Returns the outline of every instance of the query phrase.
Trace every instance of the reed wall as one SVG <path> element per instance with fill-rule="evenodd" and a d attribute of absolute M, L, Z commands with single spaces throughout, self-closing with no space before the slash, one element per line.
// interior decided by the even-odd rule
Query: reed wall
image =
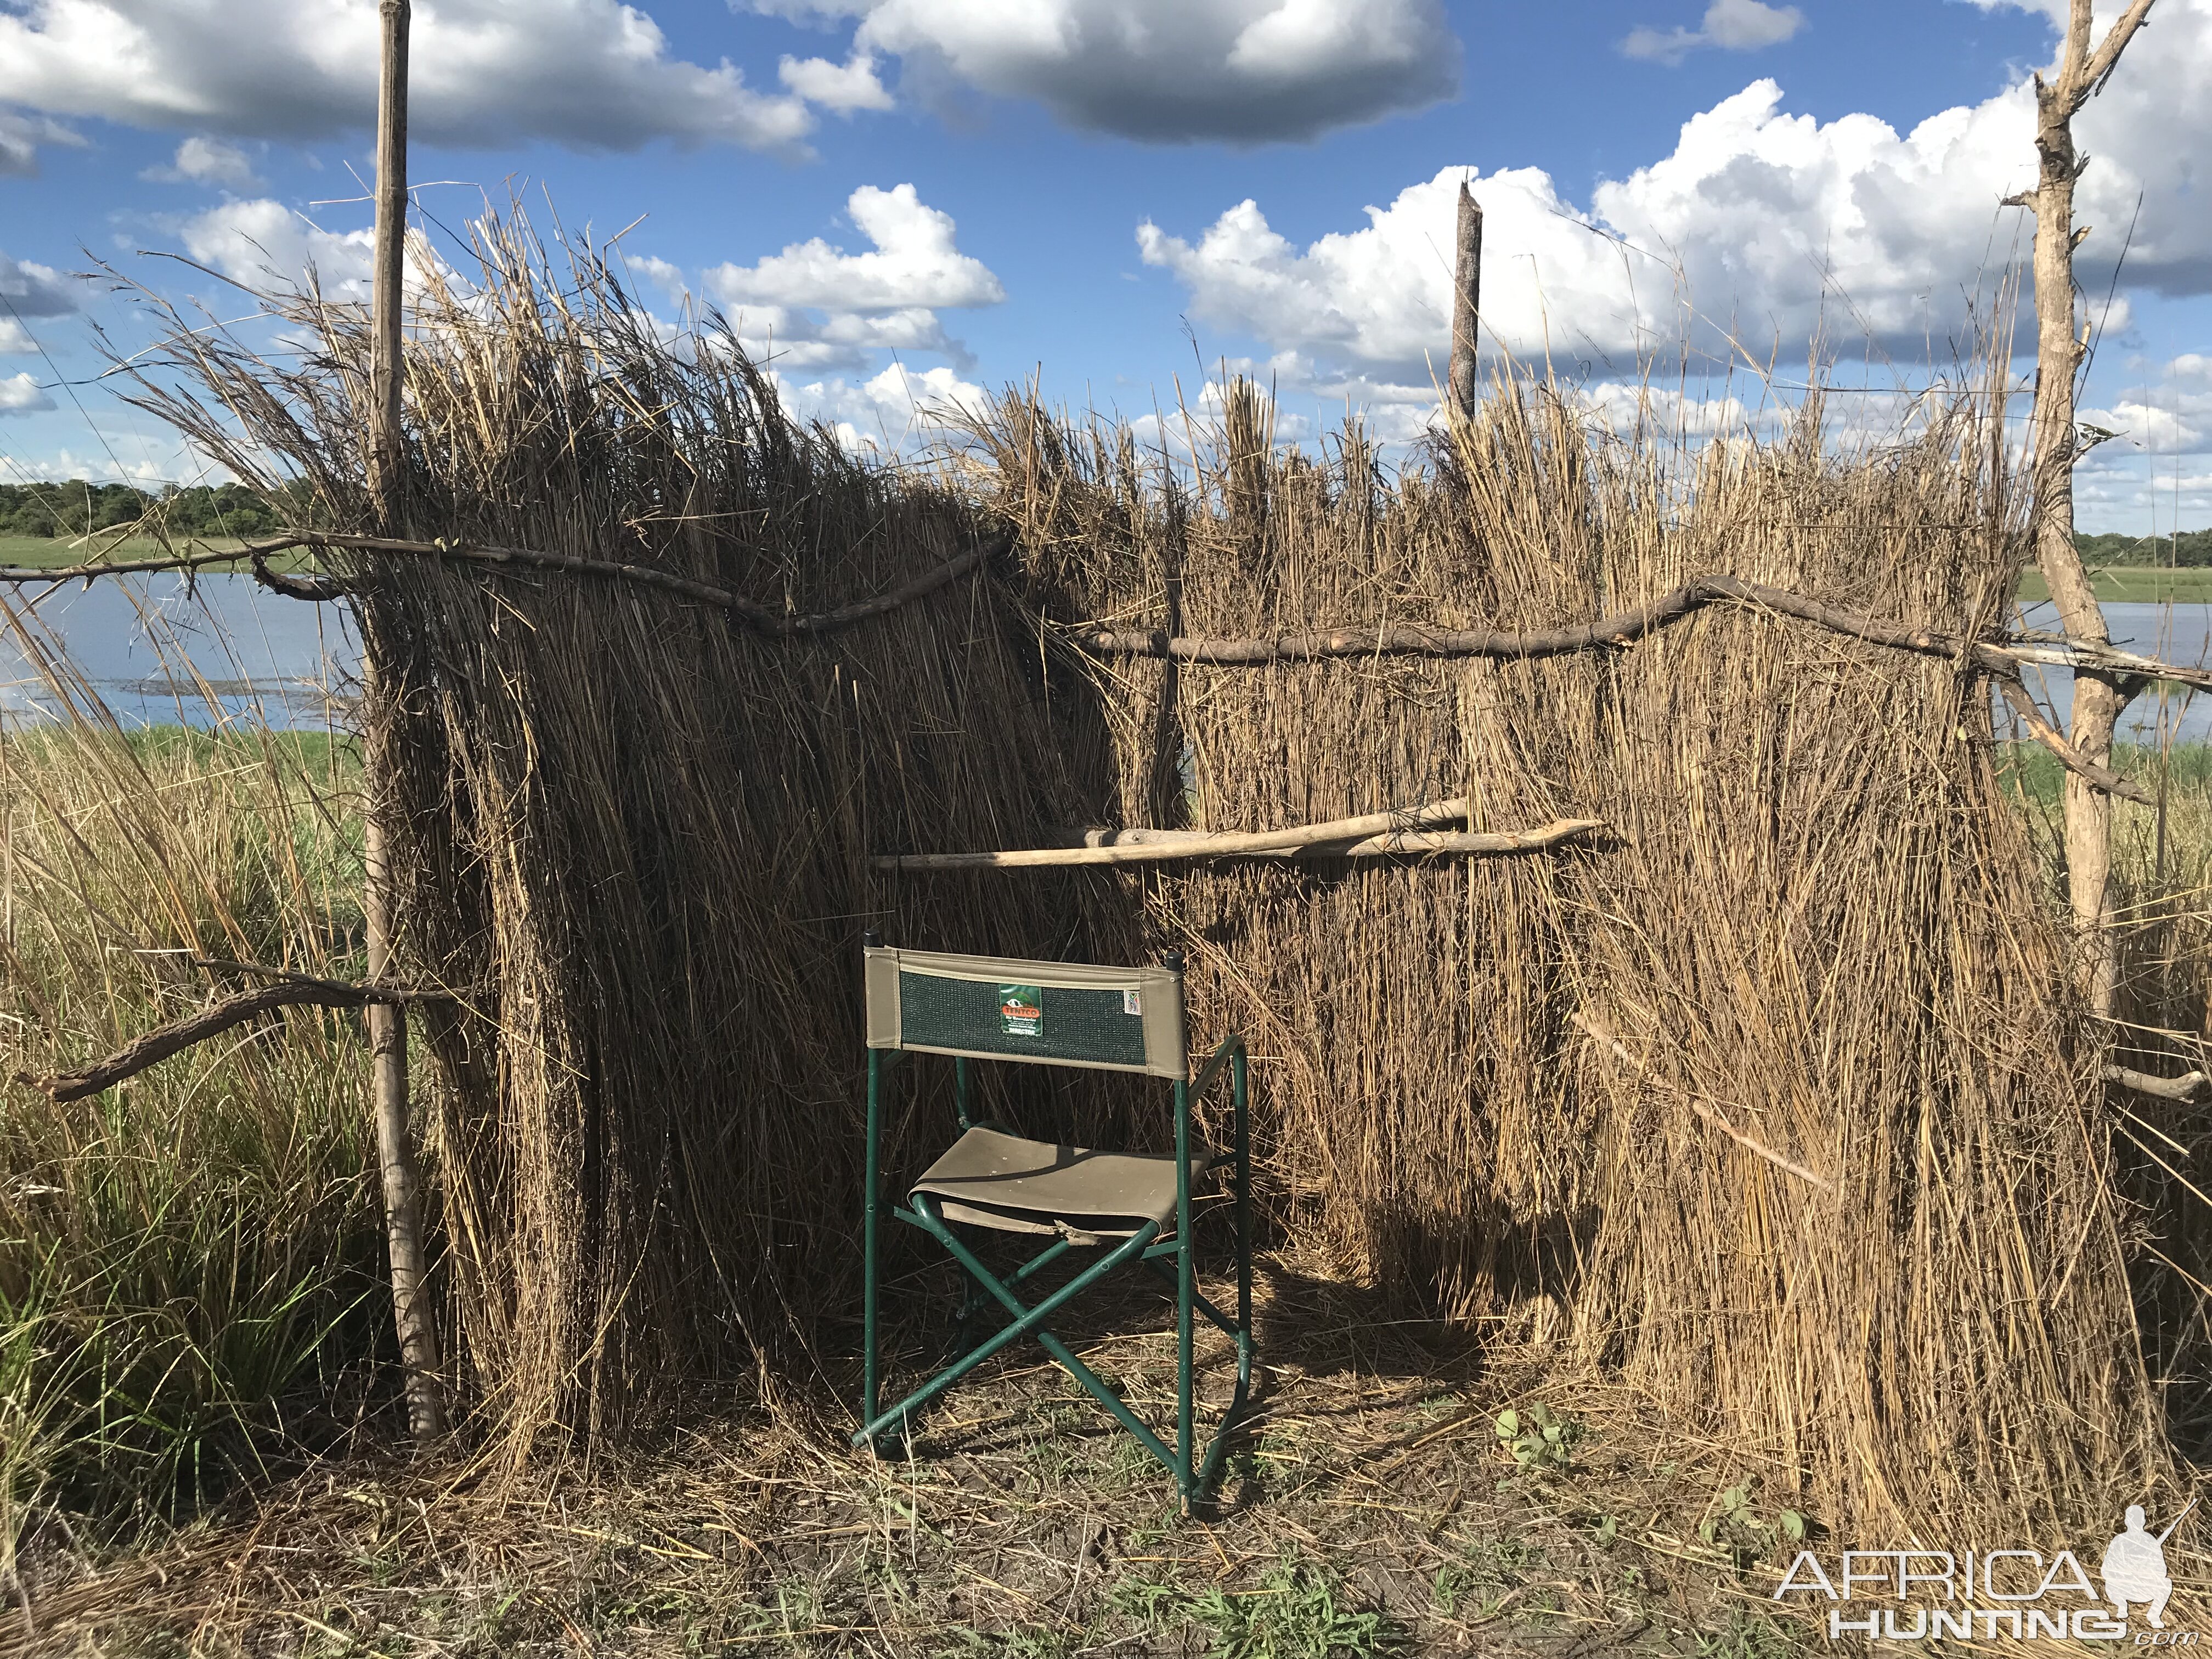
<path fill-rule="evenodd" d="M 514 226 L 486 231 L 482 275 L 425 294 L 407 358 L 411 492 L 397 532 L 648 564 L 801 614 L 885 591 L 1008 525 L 1018 544 L 1001 566 L 831 636 L 767 638 L 707 606 L 623 581 L 377 556 L 346 567 L 380 682 L 368 721 L 404 868 L 403 961 L 463 996 L 429 1030 L 442 1275 L 477 1419 L 518 1455 L 696 1404 L 702 1378 L 814 1396 L 849 1382 L 860 1200 L 858 934 L 868 925 L 912 945 L 1109 960 L 1183 949 L 1200 1037 L 1236 1024 L 1254 1036 L 1267 1209 L 1277 1236 L 1408 1310 L 1488 1320 L 1557 1363 L 1626 1376 L 1674 1419 L 1757 1451 L 1822 1515 L 1887 1522 L 1943 1513 L 2067 1522 L 2164 1466 L 2131 1302 L 2110 1125 L 2085 1070 L 2038 860 L 1996 791 L 1984 694 L 1971 674 L 1740 609 L 1710 611 L 1630 648 L 1523 663 L 1376 659 L 1227 668 L 1086 656 L 1066 636 L 1077 621 L 1236 636 L 1408 621 L 1524 627 L 1577 621 L 1721 571 L 1954 632 L 1981 628 L 2012 590 L 2021 546 L 1999 447 L 1968 399 L 1877 447 L 1838 444 L 1811 409 L 1780 441 L 1697 443 L 1659 424 L 1616 434 L 1550 386 L 1506 385 L 1423 465 L 1386 474 L 1356 425 L 1307 457 L 1273 446 L 1265 401 L 1237 386 L 1182 459 L 1009 398 L 925 472 L 862 463 L 790 422 L 726 335 L 665 336 L 590 259 L 558 274 Z M 1272 829 L 1468 793 L 1475 830 L 1593 816 L 1613 831 L 1595 847 L 1496 861 L 879 878 L 872 853 L 1019 846 L 1055 823 Z M 246 477 L 307 479 L 331 524 L 368 527 L 360 441 L 362 319 L 311 295 L 285 302 L 322 355 L 281 371 L 204 334 L 174 349 L 203 392 L 150 401 Z M 1159 1127 L 1115 1089 L 1026 1079 L 1018 1109 L 1063 1134 L 1143 1140 Z M 947 1132 L 944 1095 L 915 1090 L 893 1133 L 898 1159 Z"/>

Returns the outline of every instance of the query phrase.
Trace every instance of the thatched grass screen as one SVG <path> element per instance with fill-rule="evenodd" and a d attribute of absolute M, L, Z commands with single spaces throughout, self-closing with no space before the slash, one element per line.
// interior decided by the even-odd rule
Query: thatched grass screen
<path fill-rule="evenodd" d="M 1873 1522 L 1948 1512 L 2050 1525 L 2160 1468 L 2162 1452 L 2123 1257 L 2110 1136 L 2065 994 L 2067 953 L 2039 861 L 1995 776 L 1985 683 L 1973 674 L 1736 608 L 1613 651 L 1522 663 L 1358 658 L 1253 667 L 1124 659 L 1101 665 L 1120 740 L 1123 810 L 1256 829 L 1468 793 L 1475 830 L 1596 817 L 1617 832 L 1608 850 L 1460 865 L 1303 871 L 1225 866 L 1156 883 L 1152 930 L 1192 953 L 1195 1006 L 1259 1034 L 1270 1173 L 1285 1213 L 1400 1302 L 1508 1322 L 1569 1363 L 1625 1373 L 1667 1412 L 1802 1473 L 1823 1512 Z M 1999 451 L 1966 401 L 1881 451 L 1823 444 L 1816 406 L 1773 448 L 1689 446 L 1662 428 L 1612 440 L 1541 386 L 1497 396 L 1427 475 L 1380 488 L 1356 429 L 1320 465 L 1273 452 L 1264 403 L 1233 389 L 1196 489 L 1180 493 L 1103 434 L 1072 432 L 1010 402 L 982 425 L 979 486 L 1038 550 L 1044 605 L 1191 636 L 1273 635 L 1403 623 L 1543 629 L 1647 603 L 1695 575 L 1720 571 L 1963 635 L 2002 617 L 2021 556 Z M 1716 1117 L 1817 1178 L 1803 1180 L 1717 1130 Z M 1161 793 L 1164 757 L 1188 754 L 1189 790 Z"/>
<path fill-rule="evenodd" d="M 596 264 L 553 276 L 520 235 L 492 231 L 470 288 L 430 284 L 408 353 L 410 503 L 391 532 L 629 561 L 804 613 L 885 592 L 1010 525 L 1015 553 L 920 600 L 829 635 L 771 639 L 702 604 L 629 582 L 378 556 L 348 568 L 386 682 L 370 742 L 401 793 L 404 961 L 463 996 L 432 1028 L 437 1218 L 462 1376 L 479 1418 L 518 1451 L 684 1404 L 703 1377 L 816 1394 L 850 1370 L 860 1159 L 856 941 L 864 925 L 915 945 L 1110 959 L 1184 949 L 1201 1036 L 1232 1023 L 1254 1033 L 1269 1210 L 1283 1237 L 1405 1309 L 1500 1318 L 1511 1338 L 1630 1378 L 1676 1419 L 1771 1454 L 1823 1515 L 1883 1522 L 1944 1512 L 2071 1522 L 2162 1468 L 2162 1436 L 2134 1321 L 2108 1125 L 2075 1041 L 2064 952 L 2032 849 L 1997 793 L 1984 683 L 1957 664 L 1891 653 L 1743 608 L 1707 613 L 1628 649 L 1512 664 L 1398 659 L 1225 668 L 1088 656 L 1067 647 L 1063 623 L 1249 635 L 1322 624 L 1573 622 L 1722 570 L 1959 633 L 1981 628 L 2010 594 L 2021 547 L 1999 447 L 1965 403 L 1893 447 L 1843 455 L 1808 416 L 1773 447 L 1604 437 L 1541 386 L 1505 387 L 1430 467 L 1385 479 L 1356 428 L 1314 459 L 1273 448 L 1263 402 L 1238 388 L 1193 470 L 1012 399 L 981 419 L 958 463 L 921 475 L 862 464 L 791 424 L 726 337 L 665 338 Z M 1478 830 L 1590 816 L 1615 832 L 1603 845 L 1506 861 L 883 877 L 872 854 L 1029 846 L 1047 824 L 1268 829 L 1469 794 Z M 364 531 L 361 317 L 311 296 L 286 305 L 321 354 L 282 373 L 204 334 L 177 348 L 202 401 L 152 401 L 247 477 L 307 478 L 331 526 Z M 1122 1091 L 1080 1087 L 1024 1103 L 1066 1133 L 1142 1139 Z M 925 1092 L 896 1132 L 906 1149 L 946 1133 L 950 1106 Z"/>

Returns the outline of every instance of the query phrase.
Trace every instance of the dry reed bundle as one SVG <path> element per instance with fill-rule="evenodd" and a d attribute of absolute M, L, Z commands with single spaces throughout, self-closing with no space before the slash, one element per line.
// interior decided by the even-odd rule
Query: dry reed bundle
<path fill-rule="evenodd" d="M 1617 652 L 1509 663 L 1382 659 L 1232 667 L 1118 659 L 1092 664 L 1115 728 L 1126 823 L 1258 830 L 1468 794 L 1473 830 L 1588 816 L 1619 832 L 1610 849 L 1451 868 L 1217 868 L 1152 878 L 1156 928 L 1193 952 L 1194 1007 L 1257 1033 L 1267 1164 L 1281 1209 L 1402 1305 L 1512 1319 L 1567 1363 L 1605 1365 L 1769 1465 L 1771 1482 L 1865 1536 L 1945 1516 L 2039 1530 L 2096 1518 L 2166 1466 L 2131 1300 L 2111 1134 L 2062 995 L 2066 941 L 2044 907 L 2039 861 L 1994 783 L 1986 690 L 1973 674 L 1733 609 Z M 1265 401 L 1237 385 L 1186 477 L 1141 464 L 1126 433 L 1071 428 L 1012 398 L 975 427 L 973 458 L 994 508 L 1019 525 L 1037 599 L 1066 618 L 1209 637 L 1401 623 L 1540 629 L 1645 602 L 1694 575 L 1721 572 L 1963 635 L 2007 602 L 2022 555 L 1991 428 L 1963 402 L 1885 447 L 1825 443 L 1816 404 L 1780 444 L 1697 446 L 1649 426 L 1616 440 L 1543 386 L 1505 386 L 1435 461 L 1383 489 L 1356 428 L 1321 463 L 1272 449 Z"/>
<path fill-rule="evenodd" d="M 1072 878 L 978 892 L 916 888 L 888 909 L 866 866 L 879 847 L 1006 841 L 1096 814 L 1063 759 L 1034 630 L 999 583 L 969 577 L 827 637 L 769 638 L 664 586 L 339 554 L 380 677 L 366 731 L 374 766 L 398 791 L 399 965 L 411 977 L 457 988 L 462 1012 L 426 1023 L 438 1071 L 435 1190 L 466 1394 L 516 1454 L 552 1436 L 614 1431 L 715 1379 L 773 1377 L 765 1356 L 795 1361 L 850 1307 L 860 1200 L 858 942 L 866 926 L 915 945 L 1114 959 L 1137 948 L 1095 890 Z M 522 225 L 484 224 L 468 285 L 433 274 L 417 301 L 406 367 L 410 472 L 404 522 L 374 526 L 363 489 L 364 317 L 310 292 L 271 301 L 316 347 L 301 367 L 275 369 L 234 339 L 180 340 L 173 363 L 197 392 L 149 386 L 147 401 L 249 479 L 304 479 L 328 525 L 627 562 L 747 596 L 773 614 L 820 611 L 890 589 L 969 550 L 989 529 L 951 492 L 853 460 L 824 432 L 798 429 L 726 333 L 666 338 L 586 250 L 558 272 Z M 948 1134 L 948 1098 L 908 1090 L 894 1146 Z M 1117 1133 L 1103 1091 L 1076 1085 L 1058 1102 L 1088 1133 Z"/>

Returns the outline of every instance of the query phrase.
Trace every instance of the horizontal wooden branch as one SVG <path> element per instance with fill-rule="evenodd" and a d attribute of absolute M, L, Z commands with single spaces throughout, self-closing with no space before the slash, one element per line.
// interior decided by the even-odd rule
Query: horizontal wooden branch
<path fill-rule="evenodd" d="M 195 570 L 218 564 L 244 562 L 253 556 L 248 550 L 228 551 L 206 550 L 194 554 L 167 555 L 143 560 L 112 561 L 57 567 L 0 567 L 0 582 L 12 584 L 58 583 L 101 577 Z"/>
<path fill-rule="evenodd" d="M 447 1000 L 447 992 L 414 990 L 288 975 L 278 982 L 230 994 L 191 1016 L 148 1032 L 108 1058 L 79 1073 L 42 1078 L 18 1072 L 14 1080 L 46 1093 L 57 1103 L 73 1102 L 100 1092 L 189 1048 L 261 1015 L 290 1005 L 349 1007 Z M 222 964 L 266 973 L 250 964 Z"/>
<path fill-rule="evenodd" d="M 1523 831 L 1446 832 L 1396 831 L 1365 838 L 1345 846 L 1325 842 L 1302 849 L 1302 855 L 1355 858 L 1445 854 L 1482 856 L 1541 850 L 1565 842 L 1596 834 L 1608 827 L 1600 819 L 1559 820 Z"/>
<path fill-rule="evenodd" d="M 1749 603 L 1796 616 L 1873 642 L 1934 655 L 1955 656 L 1958 644 L 1939 635 L 1841 611 L 1795 593 L 1721 574 L 1694 579 L 1646 605 L 1559 628 L 1516 631 L 1486 628 L 1450 629 L 1413 624 L 1317 630 L 1273 637 L 1231 638 L 1170 637 L 1163 633 L 1081 629 L 1071 636 L 1083 649 L 1100 655 L 1167 658 L 1219 665 L 1253 665 L 1340 657 L 1409 656 L 1530 659 L 1629 644 L 1717 602 Z"/>
<path fill-rule="evenodd" d="M 1093 655 L 1170 659 L 1218 665 L 1258 665 L 1336 658 L 1413 657 L 1533 659 L 1630 644 L 1717 603 L 1774 611 L 1875 645 L 1955 661 L 1964 653 L 1986 672 L 2015 674 L 2019 663 L 2031 661 L 2093 672 L 2135 675 L 2212 689 L 2212 669 L 2179 666 L 2106 647 L 2035 641 L 1962 641 L 1953 635 L 1852 611 L 1790 591 L 1726 575 L 1700 576 L 1643 605 L 1549 629 L 1444 629 L 1413 624 L 1316 630 L 1279 636 L 1238 638 L 1171 637 L 1161 632 L 1120 631 L 1085 625 L 1069 630 L 1070 641 Z"/>
<path fill-rule="evenodd" d="M 325 549 L 430 558 L 496 568 L 558 570 L 574 574 L 629 581 L 716 606 L 759 633 L 781 637 L 832 632 L 884 614 L 935 592 L 1002 555 L 1012 544 L 1012 532 L 1002 532 L 945 563 L 879 595 L 817 613 L 786 613 L 717 586 L 646 566 L 517 548 L 416 541 L 320 531 L 289 531 L 233 551 L 174 555 L 149 559 L 51 568 L 0 568 L 0 582 L 21 584 L 191 570 L 218 564 L 250 561 L 258 580 L 290 598 L 320 600 L 340 598 L 353 591 L 351 586 L 327 578 L 284 576 L 267 567 L 268 556 L 297 548 Z"/>
<path fill-rule="evenodd" d="M 1680 1090 L 1668 1090 L 1705 1121 L 1763 1160 L 1823 1191 L 1833 1191 L 1832 1184 L 1826 1177 L 1790 1158 L 1734 1125 L 1712 1106 Z M 1571 1021 L 1641 1078 L 1646 1070 L 1612 1032 L 1596 1019 L 1577 1010 L 1568 1016 Z"/>
<path fill-rule="evenodd" d="M 1435 832 L 1391 827 L 1388 813 L 1279 831 L 1230 833 L 1182 833 L 1177 838 L 1109 845 L 879 856 L 872 861 L 878 870 L 908 872 L 993 869 L 1133 865 L 1234 857 L 1304 857 L 1358 858 L 1452 854 L 1464 856 L 1498 855 L 1538 851 L 1605 828 L 1598 819 L 1560 820 L 1526 830 L 1498 832 Z"/>
<path fill-rule="evenodd" d="M 1462 796 L 1418 806 L 1317 823 L 1279 831 L 1242 832 L 1273 839 L 1276 850 L 1290 850 L 1314 841 L 1350 841 L 1389 830 L 1427 829 L 1462 820 L 1468 816 L 1468 800 Z M 1046 830 L 1042 838 L 1046 848 L 1186 847 L 1219 840 L 1225 832 L 1188 830 L 1093 828 Z M 1246 851 L 1271 850 L 1254 846 Z"/>
<path fill-rule="evenodd" d="M 518 548 L 448 542 L 421 542 L 340 532 L 289 532 L 270 541 L 254 544 L 250 551 L 258 555 L 301 547 L 424 557 L 496 568 L 556 570 L 574 574 L 637 583 L 720 608 L 755 631 L 779 637 L 831 632 L 886 613 L 935 592 L 1002 555 L 1012 544 L 1011 532 L 1002 532 L 955 558 L 882 594 L 820 612 L 802 614 L 783 612 L 714 585 L 643 565 Z"/>
<path fill-rule="evenodd" d="M 2103 1079 L 2139 1093 L 2175 1101 L 2188 1101 L 2195 1098 L 2212 1080 L 2201 1072 L 2194 1070 L 2174 1078 L 2165 1078 L 2114 1064 L 2106 1064 L 2101 1070 Z"/>

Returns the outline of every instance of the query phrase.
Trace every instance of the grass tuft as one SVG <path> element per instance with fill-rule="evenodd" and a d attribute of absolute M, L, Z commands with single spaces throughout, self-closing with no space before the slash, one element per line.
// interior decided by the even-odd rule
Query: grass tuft
<path fill-rule="evenodd" d="M 377 1295 L 380 1261 L 357 1017 L 297 1010 L 156 1067 L 100 1097 L 63 1107 L 17 1084 L 0 1091 L 0 1572 L 46 1524 L 100 1535 L 175 1520 L 337 1432 L 364 1403 L 380 1347 Z M 0 1073 L 53 1074 L 235 987 L 188 963 L 194 954 L 325 968 L 358 951 L 360 862 L 351 804 L 359 776 L 352 750 L 327 738 L 118 732 L 79 725 L 0 736 L 0 949 L 9 969 L 0 989 Z"/>

